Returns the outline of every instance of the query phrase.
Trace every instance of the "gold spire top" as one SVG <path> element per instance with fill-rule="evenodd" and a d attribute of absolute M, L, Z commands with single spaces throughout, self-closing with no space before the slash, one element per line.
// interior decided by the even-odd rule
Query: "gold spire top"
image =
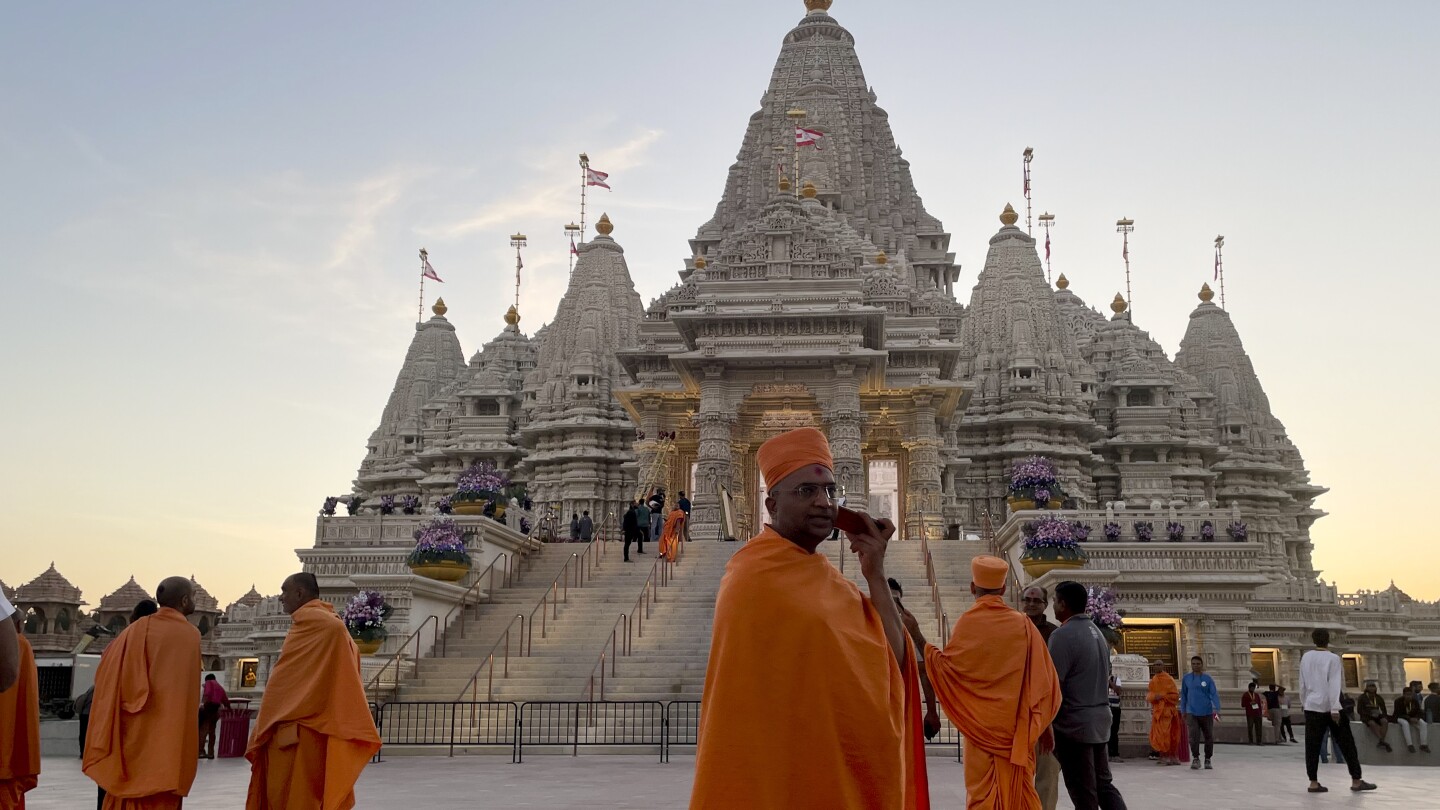
<path fill-rule="evenodd" d="M 1000 220 L 1004 226 L 1014 226 L 1018 220 L 1018 214 L 1008 202 L 1000 216 Z"/>
<path fill-rule="evenodd" d="M 881 265 L 886 265 L 888 262 L 888 256 L 883 250 L 876 254 L 875 260 L 876 264 Z"/>
<path fill-rule="evenodd" d="M 815 198 L 818 192 L 813 182 L 806 179 L 802 185 L 801 194 L 804 198 L 811 199 Z"/>
<path fill-rule="evenodd" d="M 602 213 L 601 217 L 596 224 L 596 231 L 603 236 L 609 236 L 613 230 L 613 225 L 606 213 Z"/>
<path fill-rule="evenodd" d="M 514 326 L 518 325 L 521 318 L 516 307 L 511 305 L 505 315 L 504 319 L 507 325 Z"/>
<path fill-rule="evenodd" d="M 805 5 L 808 12 L 820 11 L 825 13 L 832 6 L 833 0 L 805 0 Z"/>
<path fill-rule="evenodd" d="M 703 255 L 697 255 L 694 259 L 694 265 L 695 269 L 700 270 L 706 269 L 707 261 Z"/>
<path fill-rule="evenodd" d="M 1062 272 L 1056 281 L 1056 288 L 1063 290 L 1068 288 L 1069 284 L 1068 280 Z"/>
<path fill-rule="evenodd" d="M 1201 301 L 1207 303 L 1211 302 L 1214 297 L 1214 293 L 1207 282 L 1203 284 L 1198 296 Z"/>
<path fill-rule="evenodd" d="M 1118 291 L 1110 306 L 1113 312 L 1118 315 L 1126 311 L 1128 305 L 1122 295 Z"/>
<path fill-rule="evenodd" d="M 442 298 L 437 298 L 437 300 L 432 307 L 432 312 L 437 316 L 444 316 L 448 309 Z"/>
<path fill-rule="evenodd" d="M 782 175 L 779 180 L 778 185 L 779 192 L 787 192 L 791 190 L 791 182 L 788 177 Z"/>

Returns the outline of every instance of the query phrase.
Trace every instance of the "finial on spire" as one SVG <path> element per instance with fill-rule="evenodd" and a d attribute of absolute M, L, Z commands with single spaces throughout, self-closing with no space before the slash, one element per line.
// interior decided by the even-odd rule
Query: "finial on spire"
<path fill-rule="evenodd" d="M 791 182 L 788 177 L 781 175 L 778 182 L 778 187 L 779 191 L 784 192 L 790 191 L 792 187 Z"/>
<path fill-rule="evenodd" d="M 807 199 L 811 199 L 815 198 L 818 192 L 813 182 L 807 179 L 802 185 L 801 196 Z"/>
<path fill-rule="evenodd" d="M 1000 220 L 1004 226 L 1010 227 L 1015 225 L 1018 220 L 1018 214 L 1013 208 L 1011 204 L 1007 203 L 1003 211 L 1000 216 Z"/>
<path fill-rule="evenodd" d="M 1203 284 L 1198 296 L 1201 301 L 1207 303 L 1211 302 L 1215 294 L 1207 282 Z"/>
<path fill-rule="evenodd" d="M 883 250 L 878 252 L 875 258 L 876 265 L 886 265 L 888 262 L 888 256 Z"/>
<path fill-rule="evenodd" d="M 1068 288 L 1069 284 L 1068 280 L 1062 272 L 1056 281 L 1056 288 L 1063 290 Z"/>
<path fill-rule="evenodd" d="M 603 236 L 609 236 L 613 230 L 613 223 L 609 220 L 607 212 L 602 214 L 596 225 L 596 231 Z"/>
<path fill-rule="evenodd" d="M 696 255 L 694 258 L 694 267 L 698 270 L 702 270 L 706 268 L 707 264 L 707 259 L 702 255 Z"/>
<path fill-rule="evenodd" d="M 515 305 L 512 305 L 505 314 L 504 319 L 507 325 L 512 326 L 517 326 L 521 318 Z"/>
<path fill-rule="evenodd" d="M 805 5 L 808 13 L 812 13 L 819 12 L 823 13 L 828 11 L 834 0 L 805 0 Z"/>
<path fill-rule="evenodd" d="M 1127 310 L 1128 306 L 1123 296 L 1117 292 L 1110 306 L 1113 312 L 1117 315 L 1124 313 Z"/>
<path fill-rule="evenodd" d="M 437 316 L 444 316 L 448 309 L 442 298 L 438 298 L 432 308 L 432 312 Z"/>

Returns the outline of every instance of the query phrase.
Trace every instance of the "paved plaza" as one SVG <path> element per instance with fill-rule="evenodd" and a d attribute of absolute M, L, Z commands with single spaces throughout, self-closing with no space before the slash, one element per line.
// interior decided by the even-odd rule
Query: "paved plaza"
<path fill-rule="evenodd" d="M 675 808 L 687 805 L 693 774 L 693 757 L 678 757 L 664 766 L 654 756 L 528 756 L 524 764 L 512 764 L 504 757 L 392 757 L 368 767 L 357 786 L 358 809 L 395 808 L 422 802 L 426 810 L 453 808 Z M 1131 808 L 1263 808 L 1267 810 L 1353 806 L 1415 809 L 1440 807 L 1440 769 L 1420 767 L 1367 767 L 1366 777 L 1380 786 L 1378 792 L 1351 795 L 1344 766 L 1322 765 L 1321 778 L 1332 789 L 1328 795 L 1307 795 L 1301 747 L 1251 749 L 1239 745 L 1218 748 L 1215 771 L 1192 771 L 1187 767 L 1160 767 L 1146 760 L 1131 760 L 1115 765 L 1116 778 Z M 243 807 L 249 771 L 245 760 L 203 761 L 185 810 L 236 810 Z M 74 810 L 93 806 L 94 786 L 80 771 L 77 759 L 46 758 L 40 786 L 29 794 L 30 810 Z M 952 759 L 930 758 L 931 798 L 937 810 L 964 807 L 962 766 Z M 1062 791 L 1061 808 L 1072 808 Z"/>

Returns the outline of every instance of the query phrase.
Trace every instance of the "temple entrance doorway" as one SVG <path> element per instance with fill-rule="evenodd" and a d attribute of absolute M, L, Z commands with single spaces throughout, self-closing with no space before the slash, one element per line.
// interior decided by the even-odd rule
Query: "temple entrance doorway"
<path fill-rule="evenodd" d="M 897 461 L 893 459 L 879 459 L 868 462 L 867 488 L 869 513 L 874 519 L 889 518 L 896 526 L 900 525 L 899 471 Z"/>

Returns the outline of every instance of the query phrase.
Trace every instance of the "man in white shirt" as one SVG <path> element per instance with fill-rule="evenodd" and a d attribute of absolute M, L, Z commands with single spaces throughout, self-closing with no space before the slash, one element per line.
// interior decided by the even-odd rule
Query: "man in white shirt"
<path fill-rule="evenodd" d="M 0 592 L 0 692 L 6 691 L 14 686 L 18 678 L 20 657 L 16 627 L 11 618 L 16 610 L 4 595 Z"/>
<path fill-rule="evenodd" d="M 1305 756 L 1307 773 L 1310 783 L 1307 791 L 1315 794 L 1329 791 L 1318 782 L 1319 753 L 1323 737 L 1327 729 L 1340 746 L 1352 779 L 1351 790 L 1357 792 L 1377 789 L 1375 784 L 1364 781 L 1349 723 L 1341 718 L 1340 694 L 1343 681 L 1340 657 L 1327 650 L 1331 635 L 1326 628 L 1318 628 L 1311 632 L 1316 649 L 1306 652 L 1302 658 L 1300 668 L 1300 693 L 1305 719 Z"/>

